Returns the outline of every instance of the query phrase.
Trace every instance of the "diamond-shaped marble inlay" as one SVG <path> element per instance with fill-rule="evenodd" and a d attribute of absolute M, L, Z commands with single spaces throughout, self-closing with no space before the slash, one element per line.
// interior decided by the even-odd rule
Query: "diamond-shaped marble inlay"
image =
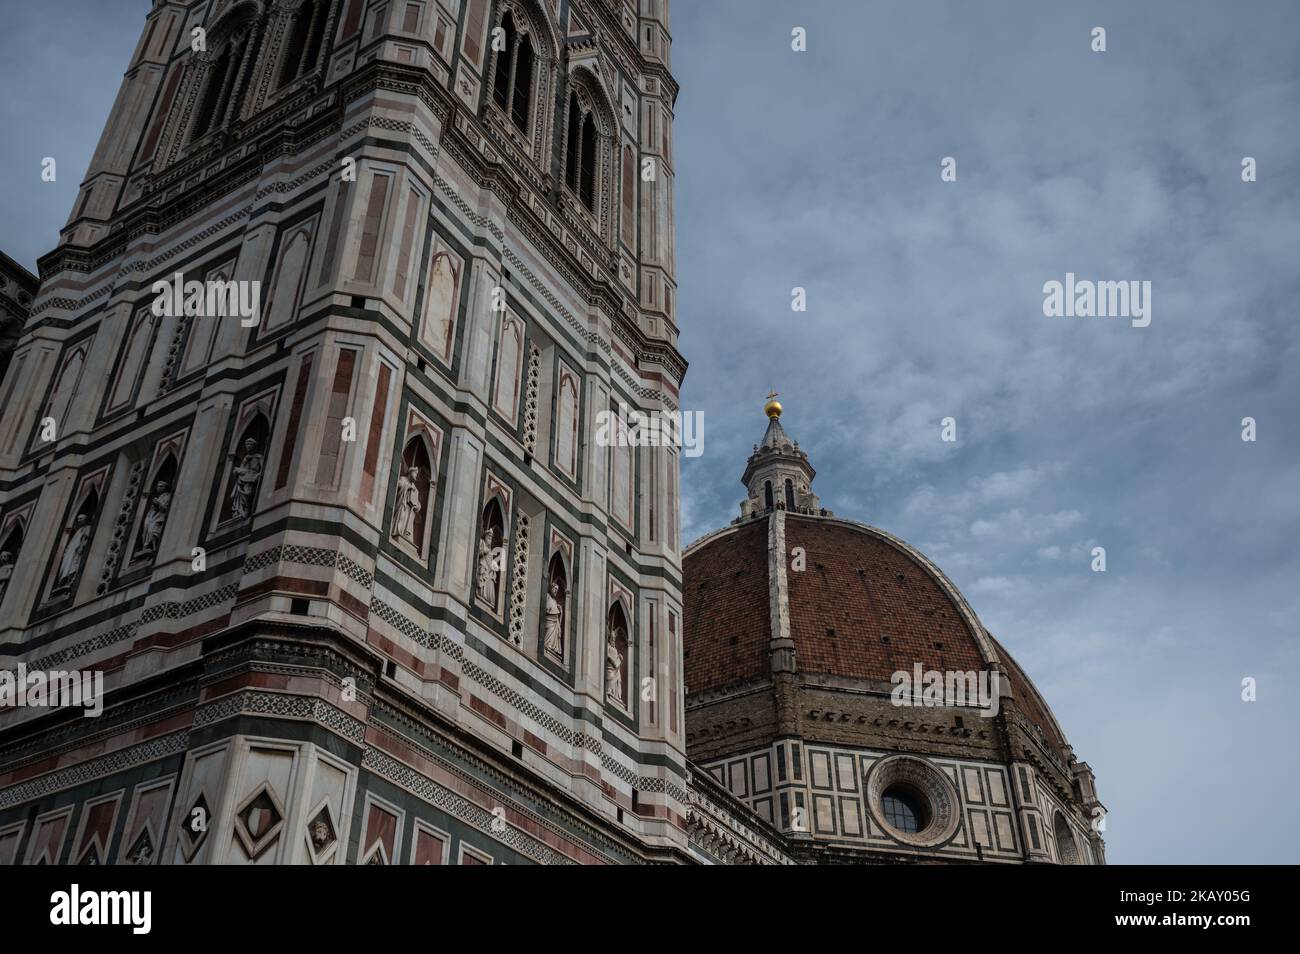
<path fill-rule="evenodd" d="M 235 826 L 236 834 L 251 859 L 255 859 L 274 842 L 284 821 L 284 813 L 270 788 L 264 783 L 243 804 L 237 812 Z"/>

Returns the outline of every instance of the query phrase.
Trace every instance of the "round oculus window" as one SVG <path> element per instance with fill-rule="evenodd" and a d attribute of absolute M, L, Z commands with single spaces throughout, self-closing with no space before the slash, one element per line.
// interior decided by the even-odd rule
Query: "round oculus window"
<path fill-rule="evenodd" d="M 912 847 L 929 848 L 941 846 L 954 836 L 960 824 L 959 798 L 953 784 L 941 771 L 926 760 L 915 756 L 898 755 L 880 759 L 870 770 L 867 777 L 866 790 L 869 809 L 876 824 L 898 842 Z"/>

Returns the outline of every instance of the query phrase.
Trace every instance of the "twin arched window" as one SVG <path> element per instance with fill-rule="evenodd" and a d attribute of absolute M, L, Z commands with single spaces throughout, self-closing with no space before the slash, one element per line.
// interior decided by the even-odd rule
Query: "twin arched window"
<path fill-rule="evenodd" d="M 522 0 L 512 0 L 499 14 L 499 25 L 490 34 L 494 58 L 490 74 L 490 101 L 530 144 L 527 151 L 539 166 L 547 169 L 556 60 L 561 54 L 543 11 Z M 635 161 L 630 152 L 622 157 L 615 147 L 615 122 L 608 106 L 597 117 L 598 102 L 604 102 L 603 86 L 583 66 L 569 76 L 570 93 L 559 104 L 562 153 L 563 181 L 580 205 L 602 221 L 597 230 L 611 243 L 617 238 L 611 224 L 615 207 L 614 191 L 618 177 L 611 172 L 623 160 L 624 230 L 628 243 L 632 243 Z"/>
<path fill-rule="evenodd" d="M 502 19 L 499 44 L 494 37 L 494 48 L 497 47 L 493 84 L 493 100 L 498 107 L 509 116 L 514 126 L 522 133 L 527 135 L 531 113 L 531 104 L 534 68 L 536 57 L 532 42 L 528 35 L 517 30 L 512 13 L 507 12 Z"/>
<path fill-rule="evenodd" d="M 254 32 L 252 22 L 247 19 L 235 25 L 224 40 L 209 69 L 192 128 L 191 139 L 196 141 L 212 130 L 223 127 L 229 117 L 237 116 L 241 108 L 247 84 L 240 79 L 254 46 Z"/>
<path fill-rule="evenodd" d="M 276 29 L 265 31 L 249 5 L 226 17 L 212 31 L 211 59 L 205 74 L 201 74 L 202 87 L 197 99 L 189 140 L 196 141 L 214 130 L 222 128 L 239 116 L 249 89 L 262 88 L 259 79 L 274 69 L 274 88 L 283 88 L 312 73 L 317 69 L 325 45 L 332 12 L 331 0 L 303 0 L 294 9 L 276 16 L 288 16 L 279 35 L 285 38 L 277 63 L 268 62 L 268 57 L 276 57 L 274 41 L 269 44 L 263 38 L 264 31 L 273 37 Z"/>

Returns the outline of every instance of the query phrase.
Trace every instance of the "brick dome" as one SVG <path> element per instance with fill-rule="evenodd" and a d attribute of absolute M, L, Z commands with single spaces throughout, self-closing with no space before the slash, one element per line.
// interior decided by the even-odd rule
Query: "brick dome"
<path fill-rule="evenodd" d="M 824 513 L 783 512 L 785 562 L 784 601 L 796 672 L 835 684 L 856 681 L 864 688 L 887 693 L 896 670 L 911 671 L 918 662 L 924 670 L 979 671 L 992 666 L 1000 672 L 1021 712 L 1059 760 L 1068 761 L 1068 745 L 1048 706 L 1021 667 L 983 627 L 957 588 L 936 566 L 908 544 L 879 529 Z M 769 566 L 770 517 L 757 514 L 694 542 L 683 555 L 686 692 L 691 697 L 767 677 L 773 629 L 773 589 Z M 796 554 L 803 551 L 802 569 L 797 569 Z"/>

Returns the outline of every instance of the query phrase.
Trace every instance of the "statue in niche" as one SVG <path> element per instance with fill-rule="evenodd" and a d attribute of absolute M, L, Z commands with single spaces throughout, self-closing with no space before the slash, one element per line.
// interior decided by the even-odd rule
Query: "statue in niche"
<path fill-rule="evenodd" d="M 623 653 L 618 646 L 621 641 L 625 643 L 625 634 L 622 627 L 616 626 L 610 629 L 607 643 L 606 664 L 606 673 L 607 695 L 622 705 L 626 704 L 623 675 L 625 664 Z"/>
<path fill-rule="evenodd" d="M 249 438 L 244 443 L 244 456 L 232 471 L 232 485 L 230 494 L 231 514 L 234 519 L 247 519 L 251 516 L 252 503 L 263 472 L 264 458 L 256 440 Z"/>
<path fill-rule="evenodd" d="M 415 539 L 415 529 L 418 516 L 422 508 L 420 497 L 420 467 L 412 466 L 399 476 L 396 501 L 393 516 L 393 536 L 406 541 L 418 547 L 420 542 Z"/>
<path fill-rule="evenodd" d="M 558 580 L 552 580 L 546 600 L 544 646 L 547 651 L 560 659 L 564 659 L 564 627 L 563 622 L 564 610 L 563 601 L 564 597 Z"/>
<path fill-rule="evenodd" d="M 477 593 L 480 600 L 491 607 L 496 608 L 499 589 L 500 571 L 503 565 L 504 547 L 494 544 L 494 530 L 490 527 L 479 541 L 478 550 Z"/>
<path fill-rule="evenodd" d="M 139 554 L 150 555 L 157 551 L 172 500 L 171 488 L 166 482 L 160 481 L 155 484 L 154 492 L 151 497 L 142 522 L 139 541 Z"/>
<path fill-rule="evenodd" d="M 92 529 L 89 516 L 85 512 L 77 515 L 74 526 L 63 554 L 56 579 L 55 590 L 69 589 L 81 568 L 89 545 Z"/>
<path fill-rule="evenodd" d="M 8 551 L 0 552 L 0 602 L 2 602 L 14 570 L 14 554 Z"/>

